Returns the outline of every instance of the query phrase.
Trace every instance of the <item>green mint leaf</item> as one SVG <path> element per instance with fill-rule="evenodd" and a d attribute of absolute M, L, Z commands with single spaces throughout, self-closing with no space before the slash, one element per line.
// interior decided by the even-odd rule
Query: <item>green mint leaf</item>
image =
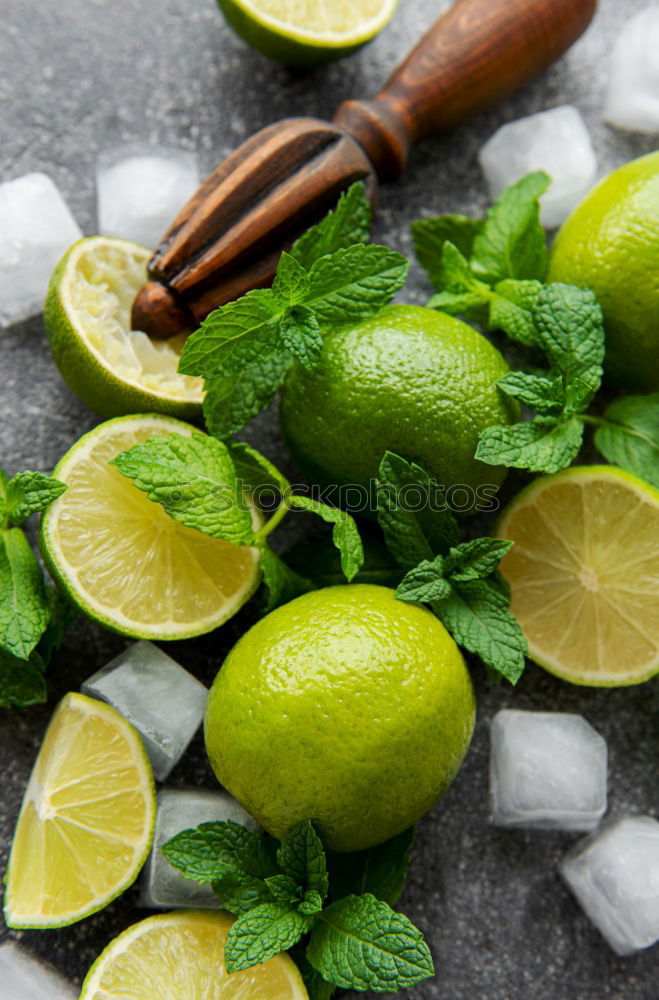
<path fill-rule="evenodd" d="M 296 906 L 301 900 L 298 881 L 288 875 L 280 874 L 265 879 L 265 883 L 270 895 L 275 902 L 287 904 L 290 907 Z"/>
<path fill-rule="evenodd" d="M 330 905 L 316 919 L 306 956 L 324 979 L 346 989 L 369 990 L 381 992 L 394 992 L 424 980 L 434 974 L 433 962 L 427 945 L 421 933 L 404 915 L 394 912 L 388 905 L 369 894 L 359 896 L 349 896 Z"/>
<path fill-rule="evenodd" d="M 414 826 L 383 843 L 369 849 L 357 852 L 338 854 L 328 852 L 327 859 L 330 878 L 330 896 L 333 901 L 352 894 L 357 895 L 369 893 L 393 907 L 399 900 L 410 863 L 410 850 L 414 837 Z"/>
<path fill-rule="evenodd" d="M 439 555 L 432 561 L 424 560 L 416 567 L 408 572 L 396 589 L 396 597 L 401 600 L 413 602 L 428 603 L 448 597 L 451 592 L 451 585 L 444 577 L 444 559 Z"/>
<path fill-rule="evenodd" d="M 491 426 L 481 433 L 475 457 L 489 465 L 500 465 L 528 470 L 534 472 L 555 473 L 568 466 L 579 452 L 583 437 L 583 423 L 575 417 L 559 423 L 549 418 L 539 417 L 534 420 L 509 426 Z"/>
<path fill-rule="evenodd" d="M 48 623 L 35 649 L 45 666 L 49 664 L 53 652 L 61 646 L 66 632 L 75 619 L 78 611 L 75 607 L 63 593 L 54 587 L 45 585 L 46 602 L 48 607 Z"/>
<path fill-rule="evenodd" d="M 294 243 L 290 253 L 304 268 L 309 269 L 319 259 L 338 250 L 347 248 L 359 243 L 368 243 L 370 236 L 370 228 L 372 217 L 372 211 L 363 182 L 359 181 L 353 184 L 341 196 L 335 209 L 329 212 L 321 222 L 311 228 Z"/>
<path fill-rule="evenodd" d="M 539 220 L 539 196 L 549 187 L 550 179 L 544 172 L 537 172 L 526 176 L 503 192 L 489 211 L 484 228 L 474 240 L 471 264 L 474 275 L 491 285 L 508 278 L 544 281 L 548 264 L 546 236 Z"/>
<path fill-rule="evenodd" d="M 534 322 L 538 332 L 540 344 L 553 364 L 563 374 L 568 389 L 572 386 L 573 399 L 568 400 L 573 412 L 587 404 L 599 387 L 602 375 L 602 366 L 605 351 L 603 318 L 601 309 L 591 290 L 560 283 L 553 283 L 542 288 L 533 312 Z"/>
<path fill-rule="evenodd" d="M 282 252 L 278 265 L 276 275 L 272 285 L 272 292 L 279 303 L 284 307 L 296 304 L 304 300 L 309 286 L 309 272 L 290 254 Z"/>
<path fill-rule="evenodd" d="M 277 859 L 282 871 L 304 889 L 318 892 L 323 900 L 328 893 L 328 879 L 324 849 L 322 843 L 311 822 L 307 820 L 298 824 L 287 833 L 277 853 Z"/>
<path fill-rule="evenodd" d="M 476 293 L 485 301 L 489 293 L 489 289 L 475 277 L 470 268 L 468 260 L 452 242 L 446 241 L 443 247 L 439 267 L 439 287 L 444 291 L 456 293 Z"/>
<path fill-rule="evenodd" d="M 440 290 L 442 286 L 442 274 L 441 263 L 443 247 L 447 241 L 452 243 L 467 260 L 471 255 L 475 237 L 483 228 L 484 220 L 476 220 L 460 214 L 449 214 L 440 216 L 420 219 L 412 223 L 411 228 L 415 254 L 420 264 L 426 271 L 433 285 Z"/>
<path fill-rule="evenodd" d="M 234 464 L 226 444 L 198 431 L 189 436 L 176 433 L 149 439 L 118 455 L 110 462 L 153 502 L 159 503 L 174 520 L 215 538 L 220 538 L 237 545 L 250 545 L 254 539 L 251 512 L 238 487 Z"/>
<path fill-rule="evenodd" d="M 453 594 L 446 600 L 433 605 L 433 609 L 458 644 L 479 656 L 488 667 L 515 684 L 524 670 L 527 645 L 518 622 L 509 609 L 505 598 L 497 587 L 484 580 L 475 580 L 455 584 Z"/>
<path fill-rule="evenodd" d="M 227 971 L 231 973 L 249 968 L 287 950 L 297 943 L 309 928 L 309 918 L 281 903 L 266 903 L 258 906 L 239 917 L 232 926 L 226 938 L 224 957 Z"/>
<path fill-rule="evenodd" d="M 254 364 L 260 363 L 278 347 L 279 337 L 279 322 L 283 311 L 271 289 L 257 289 L 249 292 L 242 297 L 215 310 L 204 320 L 199 329 L 188 337 L 178 365 L 181 373 L 211 378 L 218 375 L 233 375 Z"/>
<path fill-rule="evenodd" d="M 290 568 L 286 564 L 266 543 L 259 546 L 260 554 L 260 566 L 263 576 L 263 581 L 268 593 L 265 608 L 265 613 L 269 613 L 273 609 L 292 600 L 296 597 L 313 589 L 313 583 Z"/>
<path fill-rule="evenodd" d="M 339 508 L 331 507 L 313 498 L 293 494 L 288 497 L 291 506 L 314 513 L 319 516 L 326 522 L 334 525 L 332 534 L 333 542 L 340 553 L 342 570 L 346 578 L 349 582 L 354 579 L 363 564 L 364 554 L 362 543 L 357 526 L 352 516 Z"/>
<path fill-rule="evenodd" d="M 464 316 L 476 322 L 482 321 L 486 313 L 488 299 L 479 291 L 466 291 L 460 292 L 444 291 L 436 294 L 429 300 L 428 307 L 455 316 Z"/>
<path fill-rule="evenodd" d="M 20 660 L 27 660 L 47 627 L 50 613 L 41 568 L 22 530 L 18 528 L 10 528 L 0 532 L 0 649 Z"/>
<path fill-rule="evenodd" d="M 227 821 L 200 824 L 197 828 L 182 831 L 163 845 L 162 851 L 171 865 L 181 871 L 185 878 L 202 883 L 214 882 L 228 872 L 263 878 L 276 874 L 277 870 L 270 859 L 264 841 L 264 835 L 259 831 L 250 830 L 238 823 Z"/>
<path fill-rule="evenodd" d="M 374 245 L 358 245 L 339 250 L 316 261 L 310 271 L 310 287 L 304 303 L 312 309 L 321 327 L 326 328 L 341 323 L 353 323 L 374 314 L 390 302 L 396 293 L 405 283 L 409 266 L 407 259 L 400 254 L 385 247 Z"/>
<path fill-rule="evenodd" d="M 265 880 L 238 870 L 227 869 L 220 877 L 212 881 L 211 886 L 214 893 L 220 901 L 223 908 L 235 915 L 248 912 L 260 904 L 272 901 L 272 897 Z"/>
<path fill-rule="evenodd" d="M 47 696 L 46 683 L 44 673 L 44 663 L 37 651 L 33 651 L 28 659 L 20 659 L 0 649 L 0 708 L 8 709 L 29 707 L 33 705 L 45 703 Z"/>
<path fill-rule="evenodd" d="M 260 489 L 267 488 L 284 495 L 290 487 L 289 482 L 277 468 L 263 455 L 246 442 L 231 441 L 225 442 L 232 458 L 237 479 L 242 490 L 254 494 Z"/>
<path fill-rule="evenodd" d="M 288 308 L 280 323 L 280 334 L 285 348 L 305 369 L 310 370 L 317 366 L 322 350 L 323 342 L 318 321 L 315 314 L 308 306 L 295 305 Z"/>
<path fill-rule="evenodd" d="M 413 569 L 423 560 L 432 560 L 436 554 L 445 554 L 458 538 L 457 522 L 444 502 L 441 491 L 422 468 L 393 453 L 388 451 L 381 461 L 378 472 L 378 521 L 383 531 L 387 547 L 402 568 L 406 570 Z"/>
<path fill-rule="evenodd" d="M 494 573 L 503 557 L 513 547 L 513 542 L 501 539 L 486 537 L 482 537 L 463 543 L 452 549 L 445 562 L 444 570 L 447 577 L 452 582 L 465 582 L 488 578 Z"/>
<path fill-rule="evenodd" d="M 497 380 L 497 386 L 505 392 L 537 413 L 542 415 L 558 417 L 562 413 L 566 403 L 563 379 L 558 375 L 536 375 L 520 371 L 512 371 Z"/>
<path fill-rule="evenodd" d="M 533 280 L 522 280 L 506 279 L 494 285 L 494 293 L 491 298 L 488 325 L 489 329 L 501 329 L 511 338 L 527 346 L 537 346 L 539 339 L 533 317 L 533 311 L 543 286 L 541 282 Z"/>
<path fill-rule="evenodd" d="M 216 376 L 205 380 L 205 396 L 203 404 L 204 419 L 209 433 L 221 440 L 240 431 L 253 417 L 270 405 L 283 382 L 292 360 L 290 354 L 283 350 L 276 350 L 263 359 L 230 376 Z"/>
<path fill-rule="evenodd" d="M 596 432 L 594 440 L 598 450 L 609 461 L 644 479 L 659 489 L 659 393 L 647 396 L 623 396 L 614 401 L 605 411 L 603 424 Z"/>
<path fill-rule="evenodd" d="M 312 916 L 322 911 L 323 905 L 323 898 L 318 891 L 313 889 L 306 892 L 303 899 L 298 908 L 300 913 L 308 916 Z"/>
<path fill-rule="evenodd" d="M 324 534 L 318 537 L 306 537 L 296 543 L 286 551 L 286 562 L 294 570 L 311 578 L 316 587 L 324 587 L 343 584 L 345 579 L 341 564 L 340 554 L 330 539 Z M 364 551 L 364 563 L 352 582 L 379 584 L 383 586 L 396 587 L 401 578 L 401 569 L 390 554 L 383 541 L 377 536 L 365 533 L 362 525 L 362 540 Z"/>
<path fill-rule="evenodd" d="M 38 472 L 25 471 L 14 476 L 6 485 L 6 512 L 9 522 L 14 525 L 20 525 L 31 515 L 43 510 L 67 489 L 66 485 L 58 480 Z"/>

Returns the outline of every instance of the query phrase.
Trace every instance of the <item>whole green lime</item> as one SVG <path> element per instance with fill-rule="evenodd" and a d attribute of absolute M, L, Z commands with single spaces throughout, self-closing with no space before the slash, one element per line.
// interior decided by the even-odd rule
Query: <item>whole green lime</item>
<path fill-rule="evenodd" d="M 650 392 L 659 390 L 659 151 L 637 159 L 613 171 L 590 192 L 568 219 L 559 232 L 551 252 L 549 279 L 590 287 L 597 297 L 604 312 L 606 335 L 605 373 L 609 382 L 620 387 Z"/>
<path fill-rule="evenodd" d="M 323 486 L 355 484 L 369 489 L 385 451 L 390 450 L 420 464 L 439 484 L 455 494 L 454 506 L 465 511 L 475 508 L 499 486 L 506 470 L 481 463 L 474 457 L 480 433 L 492 424 L 508 424 L 517 418 L 517 406 L 496 387 L 497 380 L 509 370 L 503 356 L 486 338 L 464 322 L 428 308 L 395 304 L 354 327 L 341 328 L 327 337 L 319 366 L 311 372 L 295 363 L 283 387 L 280 412 L 283 435 L 301 470 L 313 481 Z"/>
<path fill-rule="evenodd" d="M 340 851 L 354 851 L 380 843 L 409 827 L 427 811 L 453 780 L 467 751 L 474 727 L 475 702 L 469 675 L 458 647 L 439 621 L 426 609 L 397 600 L 392 590 L 372 584 L 329 587 L 305 595 L 271 613 L 250 629 L 229 653 L 210 691 L 205 720 L 206 747 L 211 764 L 221 784 L 274 836 L 280 838 L 295 824 L 309 818 L 317 823 L 328 847 Z"/>

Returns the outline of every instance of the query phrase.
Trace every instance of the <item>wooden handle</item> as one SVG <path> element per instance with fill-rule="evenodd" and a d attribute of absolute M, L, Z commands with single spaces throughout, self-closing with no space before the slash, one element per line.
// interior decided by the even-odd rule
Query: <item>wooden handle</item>
<path fill-rule="evenodd" d="M 459 0 L 437 21 L 391 78 L 373 102 L 350 101 L 341 106 L 334 121 L 359 138 L 373 158 L 382 180 L 402 173 L 409 145 L 431 135 L 451 129 L 476 114 L 493 106 L 547 69 L 583 32 L 590 22 L 596 9 L 596 0 Z"/>

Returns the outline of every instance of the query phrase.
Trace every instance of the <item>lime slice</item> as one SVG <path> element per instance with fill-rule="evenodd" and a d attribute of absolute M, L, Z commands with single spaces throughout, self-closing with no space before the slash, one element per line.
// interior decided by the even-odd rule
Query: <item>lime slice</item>
<path fill-rule="evenodd" d="M 179 374 L 177 368 L 185 336 L 159 342 L 151 340 L 144 332 L 130 330 L 130 314 L 134 299 L 146 280 L 146 267 L 151 252 L 133 242 L 97 236 L 78 241 L 67 251 L 51 277 L 44 309 L 44 324 L 55 362 L 68 385 L 91 409 L 106 417 L 145 411 L 154 411 L 185 419 L 199 418 L 203 396 L 203 380 Z"/>
<path fill-rule="evenodd" d="M 180 525 L 107 462 L 121 452 L 151 437 L 175 433 L 189 435 L 195 430 L 189 425 L 157 414 L 128 416 L 107 421 L 81 438 L 58 463 L 53 475 L 67 484 L 68 490 L 51 505 L 42 519 L 40 545 L 49 570 L 72 600 L 87 616 L 123 634 L 141 638 L 172 640 L 203 634 L 216 628 L 238 611 L 259 585 L 259 554 L 255 548 L 239 547 Z"/>
<path fill-rule="evenodd" d="M 179 911 L 148 918 L 132 926 L 111 942 L 92 967 L 83 984 L 79 1000 L 202 1000 L 308 1000 L 308 995 L 294 962 L 284 953 L 252 968 L 229 975 L 224 968 L 224 942 L 234 919 L 225 914 L 196 911 Z"/>
<path fill-rule="evenodd" d="M 248 44 L 271 58 L 289 65 L 311 66 L 342 57 L 359 48 L 376 36 L 390 20 L 398 4 L 398 0 L 334 0 L 328 3 L 319 3 L 314 0 L 217 0 L 229 24 Z"/>
<path fill-rule="evenodd" d="M 5 918 L 10 927 L 57 927 L 71 924 L 102 908 L 133 883 L 145 860 L 152 841 L 156 807 L 154 781 L 142 742 L 134 729 L 112 707 L 73 692 L 65 697 L 53 715 L 26 790 L 13 841 L 6 879 Z"/>
<path fill-rule="evenodd" d="M 515 542 L 500 566 L 512 589 L 512 608 L 528 640 L 530 656 L 547 670 L 575 684 L 598 686 L 620 686 L 643 682 L 659 670 L 659 491 L 612 465 L 568 469 L 556 475 L 538 479 L 520 493 L 504 513 L 497 527 L 497 535 Z"/>

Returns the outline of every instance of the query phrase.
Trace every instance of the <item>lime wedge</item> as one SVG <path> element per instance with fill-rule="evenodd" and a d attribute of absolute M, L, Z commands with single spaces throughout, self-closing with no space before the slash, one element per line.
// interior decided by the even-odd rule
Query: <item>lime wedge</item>
<path fill-rule="evenodd" d="M 311 66 L 342 57 L 359 48 L 376 36 L 390 20 L 398 4 L 398 0 L 334 0 L 328 3 L 318 3 L 313 0 L 217 0 L 229 24 L 251 46 L 271 58 L 289 65 Z"/>
<path fill-rule="evenodd" d="M 173 433 L 190 435 L 195 428 L 170 418 L 153 414 L 116 418 L 99 425 L 76 443 L 57 465 L 53 475 L 68 485 L 66 492 L 51 505 L 42 519 L 40 545 L 47 567 L 74 603 L 88 616 L 113 630 L 138 638 L 173 640 L 203 634 L 216 628 L 234 614 L 256 590 L 260 579 L 258 551 L 254 548 L 238 547 L 184 526 L 170 518 L 160 505 L 151 501 L 108 462 L 122 451 L 151 437 Z"/>
<path fill-rule="evenodd" d="M 44 310 L 44 321 L 49 344 L 60 373 L 69 386 L 92 410 L 107 417 L 145 411 L 154 411 L 185 419 L 199 418 L 203 397 L 203 380 L 179 374 L 177 368 L 185 336 L 163 341 L 152 341 L 144 332 L 130 330 L 130 315 L 133 301 L 146 279 L 146 267 L 151 252 L 129 241 L 97 236 L 78 241 L 67 251 L 51 277 Z"/>
<path fill-rule="evenodd" d="M 67 695 L 55 711 L 29 781 L 16 828 L 6 879 L 5 918 L 10 927 L 57 927 L 72 924 L 105 906 L 134 881 L 146 858 L 152 839 L 156 808 L 154 782 L 143 745 L 135 730 L 111 707 L 76 693 Z"/>
<path fill-rule="evenodd" d="M 501 563 L 501 570 L 512 589 L 512 608 L 527 638 L 531 658 L 553 674 L 576 684 L 596 686 L 625 686 L 646 680 L 659 670 L 659 491 L 631 475 L 613 466 L 572 467 L 556 475 L 540 478 L 521 492 L 505 511 L 497 527 L 497 534 L 516 543 Z"/>
<path fill-rule="evenodd" d="M 294 962 L 284 953 L 249 969 L 229 975 L 224 968 L 224 942 L 234 919 L 225 914 L 196 911 L 179 911 L 148 918 L 132 926 L 111 942 L 92 967 L 83 984 L 80 1000 L 202 1000 L 308 1000 L 308 995 Z"/>

